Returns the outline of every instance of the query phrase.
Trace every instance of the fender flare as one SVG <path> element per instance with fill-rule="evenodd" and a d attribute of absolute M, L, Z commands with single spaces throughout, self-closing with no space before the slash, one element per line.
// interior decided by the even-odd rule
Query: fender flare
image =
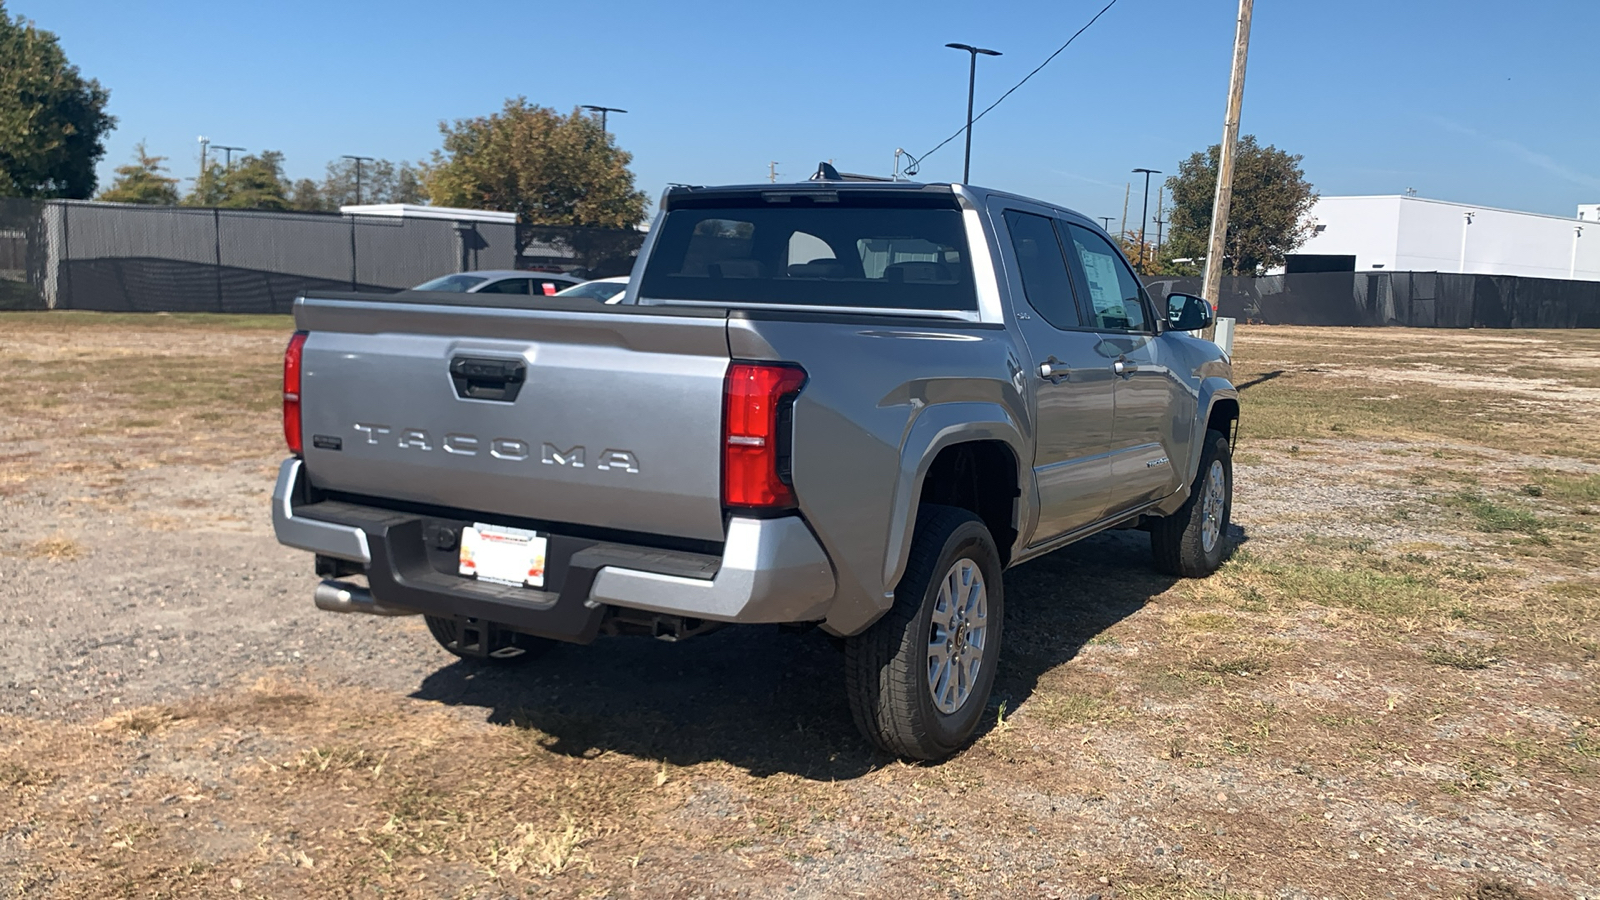
<path fill-rule="evenodd" d="M 1017 532 L 1019 541 L 1027 532 L 1035 501 L 1028 489 L 1032 456 L 1023 449 L 1027 446 L 1018 424 L 1001 404 L 987 402 L 954 402 L 925 408 L 910 425 L 902 442 L 895 488 L 892 498 L 883 572 L 885 597 L 889 597 L 902 575 L 908 560 L 923 484 L 929 469 L 940 452 L 949 446 L 976 441 L 1000 441 L 1010 449 L 1017 463 L 1018 487 L 1022 504 L 1018 512 Z"/>
<path fill-rule="evenodd" d="M 1197 408 L 1199 412 L 1195 420 L 1191 446 L 1192 450 L 1187 466 L 1187 477 L 1183 483 L 1182 493 L 1186 496 L 1191 485 L 1198 474 L 1199 462 L 1208 422 L 1217 403 L 1224 400 L 1231 400 L 1237 405 L 1239 401 L 1239 391 L 1226 379 L 1215 375 L 1204 379 L 1200 386 Z"/>

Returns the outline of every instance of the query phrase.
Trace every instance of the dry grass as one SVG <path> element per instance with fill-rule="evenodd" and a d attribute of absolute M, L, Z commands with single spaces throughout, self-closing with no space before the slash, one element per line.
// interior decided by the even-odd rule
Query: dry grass
<path fill-rule="evenodd" d="M 372 694 L 311 671 L 303 681 L 266 681 L 83 725 L 0 716 L 0 835 L 0 883 L 17 896 L 898 896 L 1206 898 L 1286 896 L 1428 896 L 1507 900 L 1599 895 L 1600 821 L 1600 497 L 1599 404 L 1572 401 L 1600 385 L 1600 337 L 1585 333 L 1244 328 L 1236 367 L 1246 387 L 1237 518 L 1247 540 L 1213 579 L 1173 582 L 1150 573 L 1139 534 L 1107 535 L 1007 573 L 1007 653 L 983 732 L 971 748 L 942 766 L 908 765 L 867 752 L 854 735 L 834 681 L 837 660 L 822 638 L 795 638 L 793 658 L 742 658 L 791 673 L 775 691 L 737 676 L 686 706 L 669 670 L 623 685 L 610 677 L 617 661 L 643 652 L 622 642 L 561 655 L 521 681 L 471 681 L 463 666 L 440 672 L 501 696 L 486 716 L 482 702 Z M 160 398 L 155 382 L 200 358 L 217 364 L 188 394 L 219 445 L 275 441 L 276 322 L 235 331 L 210 319 L 165 322 L 32 318 L 0 339 L 25 356 L 63 359 L 61 370 L 135 405 Z M 169 411 L 117 409 L 55 386 L 29 414 L 132 436 Z M 66 473 L 43 426 L 27 466 L 59 478 L 112 477 L 85 455 Z M 1516 368 L 1528 349 L 1570 362 L 1559 380 Z M 124 466 L 176 463 L 151 443 L 121 456 Z M 112 347 L 115 367 L 72 356 Z M 692 642 L 677 649 L 686 668 L 703 659 Z M 164 335 L 160 354 L 140 349 L 148 332 Z"/>

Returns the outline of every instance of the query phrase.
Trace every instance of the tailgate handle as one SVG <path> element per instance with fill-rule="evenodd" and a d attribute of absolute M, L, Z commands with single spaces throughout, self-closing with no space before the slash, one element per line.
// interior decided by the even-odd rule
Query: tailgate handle
<path fill-rule="evenodd" d="M 514 360 L 457 356 L 451 360 L 449 370 L 457 395 L 464 399 L 510 402 L 514 401 L 526 378 L 526 364 L 520 360 Z"/>

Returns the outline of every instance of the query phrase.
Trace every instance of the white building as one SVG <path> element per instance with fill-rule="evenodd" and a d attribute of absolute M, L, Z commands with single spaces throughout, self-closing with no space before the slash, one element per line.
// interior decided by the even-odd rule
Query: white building
<path fill-rule="evenodd" d="M 1287 270 L 1406 271 L 1489 274 L 1600 281 L 1600 204 L 1581 205 L 1575 218 L 1511 211 L 1404 195 L 1321 197 L 1310 212 L 1317 230 L 1311 239 L 1288 258 Z"/>

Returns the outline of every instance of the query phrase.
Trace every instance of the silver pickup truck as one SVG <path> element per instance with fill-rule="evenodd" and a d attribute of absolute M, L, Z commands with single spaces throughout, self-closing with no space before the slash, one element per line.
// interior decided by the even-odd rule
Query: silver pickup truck
<path fill-rule="evenodd" d="M 554 641 L 586 643 L 605 633 L 681 639 L 735 623 L 818 627 L 843 641 L 848 700 L 863 734 L 895 755 L 936 760 L 961 748 L 982 716 L 1002 653 L 1004 569 L 1109 527 L 1147 529 L 1158 569 L 1179 576 L 1208 576 L 1224 559 L 1232 490 L 1230 446 L 1240 409 L 1227 355 L 1189 333 L 1210 324 L 1211 306 L 1183 294 L 1152 301 L 1105 233 L 1081 215 L 1047 203 L 962 185 L 822 182 L 669 189 L 621 302 L 418 292 L 389 296 L 334 294 L 299 298 L 285 363 L 284 428 L 292 457 L 283 463 L 272 501 L 277 539 L 316 554 L 316 606 L 329 611 L 421 616 L 448 652 L 491 663 L 528 662 Z"/>

